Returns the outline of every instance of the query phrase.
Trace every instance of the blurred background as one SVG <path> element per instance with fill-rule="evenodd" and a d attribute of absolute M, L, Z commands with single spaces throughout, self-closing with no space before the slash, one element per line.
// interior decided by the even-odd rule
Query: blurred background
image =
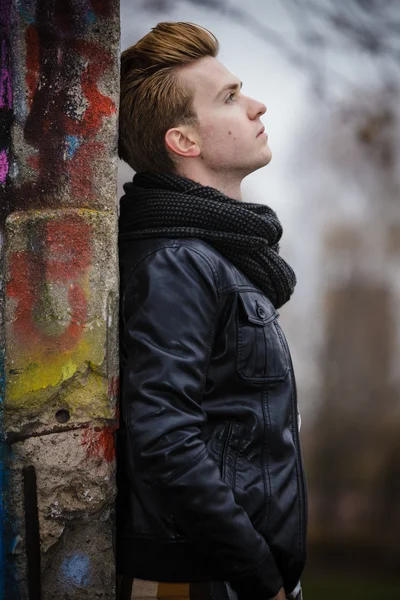
<path fill-rule="evenodd" d="M 211 29 L 221 44 L 220 61 L 244 82 L 243 93 L 263 101 L 269 110 L 262 118 L 273 154 L 271 164 L 244 180 L 244 199 L 269 204 L 278 214 L 285 228 L 280 251 L 297 272 L 298 282 L 292 301 L 281 309 L 281 321 L 291 346 L 298 382 L 299 403 L 302 416 L 302 441 L 309 488 L 309 558 L 303 581 L 305 600 L 358 599 L 400 599 L 400 171 L 399 164 L 400 132 L 400 2 L 393 0 L 121 0 L 122 50 L 133 44 L 161 20 L 190 21 Z M 126 164 L 120 163 L 118 190 L 134 174 Z"/>

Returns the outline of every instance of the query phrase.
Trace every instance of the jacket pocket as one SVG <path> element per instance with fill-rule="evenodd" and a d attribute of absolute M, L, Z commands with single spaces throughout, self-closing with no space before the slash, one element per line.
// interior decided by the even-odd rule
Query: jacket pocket
<path fill-rule="evenodd" d="M 284 380 L 289 370 L 289 365 L 283 343 L 283 333 L 277 322 L 278 314 L 271 302 L 262 294 L 258 292 L 238 292 L 239 300 L 237 314 L 237 371 L 241 378 L 256 383 L 267 382 L 273 383 Z"/>
<path fill-rule="evenodd" d="M 222 479 L 231 486 L 231 487 L 234 492 L 236 485 L 236 465 L 239 452 L 242 444 L 244 433 L 244 426 L 240 423 L 231 420 L 225 427 L 223 443 L 221 454 L 221 463 L 220 467 Z"/>

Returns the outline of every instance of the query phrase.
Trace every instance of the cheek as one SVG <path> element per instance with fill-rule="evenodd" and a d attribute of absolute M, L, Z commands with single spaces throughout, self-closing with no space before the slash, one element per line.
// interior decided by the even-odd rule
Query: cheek
<path fill-rule="evenodd" d="M 214 123 L 210 123 L 202 129 L 201 139 L 204 147 L 208 148 L 210 152 L 217 151 L 223 147 L 225 151 L 234 151 L 235 147 L 240 141 L 240 137 L 232 124 L 224 124 L 216 122 Z"/>
<path fill-rule="evenodd" d="M 238 122 L 232 124 L 232 119 L 225 121 L 221 118 L 215 118 L 202 121 L 200 137 L 204 158 L 214 165 L 229 164 L 241 159 L 243 152 L 248 152 L 245 149 L 245 136 L 242 136 Z"/>
<path fill-rule="evenodd" d="M 221 133 L 216 125 L 211 123 L 202 127 L 201 136 L 201 143 L 203 151 L 207 154 L 210 155 L 214 154 L 217 149 L 222 147 L 220 145 L 224 145 L 224 141 L 221 137 Z M 226 134 L 226 138 L 227 140 L 231 137 Z"/>

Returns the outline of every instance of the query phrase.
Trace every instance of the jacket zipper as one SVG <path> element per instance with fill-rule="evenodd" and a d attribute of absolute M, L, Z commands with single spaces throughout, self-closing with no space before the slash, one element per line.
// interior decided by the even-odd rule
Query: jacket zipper
<path fill-rule="evenodd" d="M 233 430 L 233 423 L 229 422 L 228 426 L 227 426 L 225 435 L 224 436 L 224 440 L 222 452 L 221 457 L 221 477 L 223 481 L 225 481 L 226 469 L 226 457 L 232 434 Z"/>

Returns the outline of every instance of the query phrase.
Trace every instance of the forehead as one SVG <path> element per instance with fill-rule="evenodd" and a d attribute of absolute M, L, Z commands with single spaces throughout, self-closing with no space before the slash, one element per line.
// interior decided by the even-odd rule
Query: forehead
<path fill-rule="evenodd" d="M 182 68 L 179 75 L 182 81 L 187 84 L 194 91 L 194 95 L 196 99 L 208 100 L 213 101 L 218 93 L 225 85 L 238 82 L 238 79 L 228 71 L 224 65 L 220 61 L 213 57 L 205 57 Z"/>

